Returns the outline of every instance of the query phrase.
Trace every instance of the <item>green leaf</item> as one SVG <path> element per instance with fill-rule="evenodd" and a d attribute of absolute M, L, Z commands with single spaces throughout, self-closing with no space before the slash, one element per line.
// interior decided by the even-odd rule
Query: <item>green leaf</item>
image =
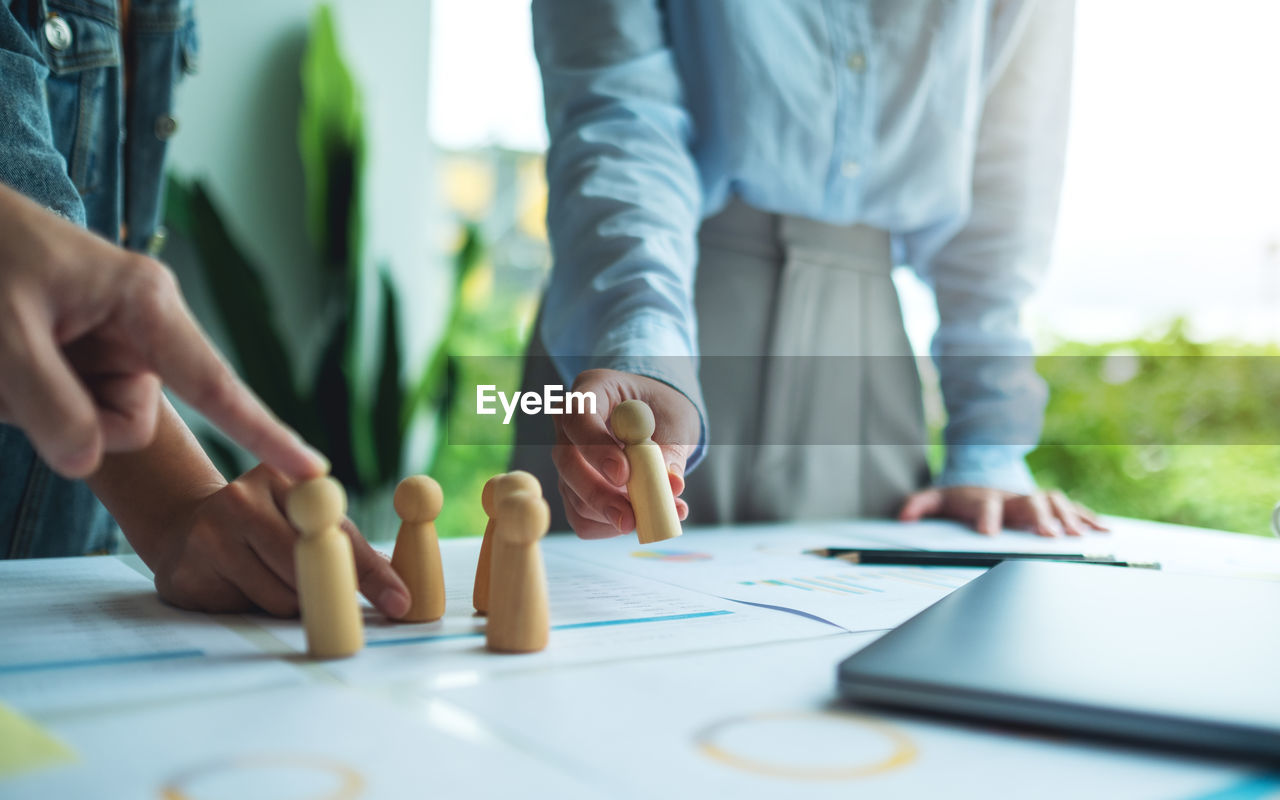
<path fill-rule="evenodd" d="M 351 432 L 351 411 L 350 384 L 345 369 L 349 326 L 344 319 L 335 326 L 319 360 L 311 393 L 312 405 L 319 419 L 319 434 L 315 441 L 324 443 L 323 449 L 331 463 L 331 474 L 346 486 L 362 486 L 354 455 Z"/>
<path fill-rule="evenodd" d="M 426 368 L 412 388 L 403 406 L 400 425 L 407 430 L 413 418 L 420 409 L 436 409 L 447 408 L 445 396 L 449 380 L 449 356 L 456 349 L 464 323 L 463 308 L 458 293 L 467 274 L 482 262 L 487 252 L 479 226 L 474 223 L 466 223 L 463 232 L 463 242 L 454 260 L 454 295 L 449 319 L 444 328 L 441 339 Z"/>
<path fill-rule="evenodd" d="M 301 65 L 303 97 L 298 134 L 305 181 L 308 231 L 330 270 L 345 270 L 357 263 L 360 255 L 359 184 L 365 149 L 359 89 L 341 54 L 332 11 L 327 5 L 319 5 L 313 16 L 309 40 Z"/>
<path fill-rule="evenodd" d="M 227 229 L 212 199 L 198 181 L 187 185 L 171 179 L 168 207 L 174 210 L 173 223 L 189 235 L 199 256 L 199 266 L 229 339 L 229 349 L 233 353 L 246 382 L 273 411 L 308 439 L 312 432 L 307 427 L 308 418 L 294 384 L 291 361 L 273 322 L 274 310 L 258 269 L 253 265 Z"/>
<path fill-rule="evenodd" d="M 394 480 L 399 476 L 402 465 L 403 438 L 406 429 L 401 423 L 401 413 L 404 402 L 404 389 L 401 378 L 403 363 L 400 339 L 400 319 L 398 299 L 395 285 L 386 267 L 379 271 L 382 293 L 382 323 L 381 362 L 372 419 L 374 443 L 377 451 L 379 477 L 382 482 Z"/>
<path fill-rule="evenodd" d="M 320 242 L 322 263 L 327 265 L 331 274 L 345 277 L 344 283 L 349 291 L 357 280 L 361 264 L 361 246 L 360 188 L 358 179 L 359 157 L 353 148 L 341 144 L 330 148 L 326 156 L 328 180 L 324 200 L 324 240 Z"/>
<path fill-rule="evenodd" d="M 362 177 L 366 151 L 359 88 L 342 55 L 333 11 L 324 3 L 316 8 L 301 66 L 303 97 L 299 120 L 298 137 L 305 181 L 308 230 L 320 256 L 325 289 L 341 295 L 343 310 L 324 349 L 311 392 L 315 414 L 326 434 L 335 476 L 362 490 L 379 485 L 379 454 L 376 449 L 371 392 L 365 390 L 374 374 L 362 366 L 380 329 L 379 320 L 364 311 L 371 276 L 366 274 L 363 261 Z"/>
<path fill-rule="evenodd" d="M 479 225 L 473 222 L 466 222 L 464 229 L 464 237 L 463 242 L 455 259 L 455 276 L 459 286 L 468 273 L 483 261 L 486 251 Z"/>
<path fill-rule="evenodd" d="M 456 398 L 454 393 L 458 380 L 458 366 L 456 360 L 446 356 L 443 360 L 444 367 L 440 385 L 436 389 L 438 395 L 437 404 L 435 408 L 437 433 L 434 452 L 430 459 L 432 471 L 436 469 L 448 444 L 448 418 Z"/>
<path fill-rule="evenodd" d="M 172 173 L 167 173 L 166 178 L 164 220 L 167 228 L 189 239 L 193 236 L 193 226 L 191 206 L 191 187 L 186 183 L 180 180 Z"/>
<path fill-rule="evenodd" d="M 345 430 L 349 432 L 350 448 L 361 487 L 374 488 L 379 485 L 378 453 L 376 448 L 373 417 L 377 375 L 377 363 L 366 367 L 370 360 L 381 356 L 376 350 L 381 324 L 377 276 L 362 270 L 352 270 L 344 319 L 346 330 L 342 372 L 345 379 L 349 414 Z"/>

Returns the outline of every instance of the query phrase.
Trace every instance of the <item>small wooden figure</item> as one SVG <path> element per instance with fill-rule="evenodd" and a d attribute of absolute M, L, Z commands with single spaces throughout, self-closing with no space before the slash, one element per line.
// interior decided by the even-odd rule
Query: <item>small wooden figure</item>
<path fill-rule="evenodd" d="M 503 492 L 522 490 L 542 496 L 541 484 L 534 475 L 520 470 L 497 475 L 487 481 L 482 492 L 481 502 L 488 519 L 481 546 L 473 589 L 473 603 L 477 615 L 484 616 L 488 613 L 493 533 L 496 523 L 496 507 L 499 483 L 503 486 Z"/>
<path fill-rule="evenodd" d="M 481 545 L 473 587 L 473 604 L 477 615 L 483 616 L 487 614 L 489 602 L 490 570 L 494 528 L 496 524 L 496 510 L 493 497 L 496 485 L 504 475 L 500 474 L 489 479 L 484 486 L 481 499 L 482 507 L 488 518 Z"/>
<path fill-rule="evenodd" d="M 488 649 L 495 652 L 522 653 L 539 651 L 546 647 L 549 636 L 549 604 L 547 582 L 538 541 L 547 533 L 550 522 L 550 507 L 540 495 L 527 491 L 512 491 L 497 501 L 497 517 L 492 554 L 492 583 L 489 616 L 486 632 Z"/>
<path fill-rule="evenodd" d="M 398 486 L 393 497 L 394 508 L 402 521 L 396 540 L 391 565 L 409 589 L 411 600 L 410 609 L 400 618 L 407 622 L 426 622 L 440 619 L 445 613 L 445 589 L 441 556 L 435 522 L 443 506 L 443 493 L 438 483 L 427 475 L 406 477 Z"/>
<path fill-rule="evenodd" d="M 352 544 L 347 534 L 339 527 L 346 510 L 346 495 L 340 484 L 330 476 L 299 483 L 286 497 L 286 515 L 301 535 L 295 546 L 296 574 L 300 608 L 310 656 L 317 658 L 338 658 L 353 655 L 363 647 L 363 623 L 357 595 L 357 583 Z"/>
<path fill-rule="evenodd" d="M 682 532 L 674 497 L 661 449 L 651 438 L 655 429 L 655 421 L 652 411 L 644 402 L 635 399 L 622 402 L 612 412 L 610 421 L 613 432 L 625 445 L 624 451 L 630 466 L 630 476 L 627 487 L 635 517 L 638 541 L 643 545 L 680 536 Z"/>

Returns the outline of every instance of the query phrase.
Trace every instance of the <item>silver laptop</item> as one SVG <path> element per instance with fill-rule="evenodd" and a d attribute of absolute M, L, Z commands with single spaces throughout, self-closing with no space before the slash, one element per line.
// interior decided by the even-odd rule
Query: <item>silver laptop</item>
<path fill-rule="evenodd" d="M 844 661 L 837 672 L 841 695 L 853 701 L 1054 728 L 1280 761 L 1280 582 L 1189 575 L 1083 564 L 1006 561 Z"/>

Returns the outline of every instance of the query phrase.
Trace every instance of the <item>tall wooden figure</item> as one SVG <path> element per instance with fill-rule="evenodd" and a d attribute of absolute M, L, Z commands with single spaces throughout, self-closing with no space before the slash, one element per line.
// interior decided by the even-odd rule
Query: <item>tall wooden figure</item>
<path fill-rule="evenodd" d="M 497 523 L 495 527 L 492 560 L 489 618 L 486 631 L 488 649 L 495 652 L 522 653 L 539 651 L 546 647 L 549 636 L 549 604 L 547 582 L 538 540 L 547 534 L 550 522 L 550 508 L 541 495 L 526 491 L 512 491 L 497 501 Z"/>
<path fill-rule="evenodd" d="M 510 491 L 524 490 L 541 496 L 542 492 L 540 483 L 535 476 L 525 471 L 518 470 L 511 472 L 497 475 L 487 481 L 482 492 L 481 502 L 488 519 L 481 546 L 473 588 L 473 604 L 478 615 L 483 616 L 488 614 L 493 533 L 496 523 L 496 505 L 499 497 Z"/>
<path fill-rule="evenodd" d="M 353 655 L 363 647 L 363 624 L 357 594 L 357 583 L 352 544 L 347 534 L 339 527 L 346 510 L 346 495 L 340 484 L 329 476 L 300 483 L 290 491 L 286 499 L 286 514 L 301 535 L 295 547 L 296 574 L 300 608 L 310 656 L 317 658 L 338 658 Z"/>
<path fill-rule="evenodd" d="M 406 477 L 398 486 L 393 497 L 394 508 L 402 521 L 396 540 L 391 565 L 409 589 L 411 600 L 410 608 L 400 619 L 409 622 L 425 622 L 440 619 L 445 613 L 445 589 L 441 556 L 435 522 L 443 506 L 443 493 L 438 483 L 427 475 Z"/>
<path fill-rule="evenodd" d="M 655 429 L 655 419 L 648 405 L 638 400 L 628 400 L 619 404 L 611 414 L 610 422 L 614 433 L 625 445 L 624 451 L 630 466 L 630 476 L 627 486 L 635 517 L 638 540 L 642 545 L 681 536 L 682 530 L 675 504 L 674 495 L 660 447 L 651 439 Z"/>

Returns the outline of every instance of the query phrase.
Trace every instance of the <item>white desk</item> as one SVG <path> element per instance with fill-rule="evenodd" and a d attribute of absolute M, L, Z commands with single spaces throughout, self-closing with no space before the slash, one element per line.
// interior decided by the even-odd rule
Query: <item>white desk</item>
<path fill-rule="evenodd" d="M 146 579 L 114 558 L 0 563 L 0 797 L 480 797 L 833 796 L 1260 798 L 1280 796 L 1280 776 L 1246 765 L 917 718 L 852 714 L 834 705 L 834 666 L 844 657 L 970 578 L 979 571 L 850 567 L 799 554 L 806 547 L 855 543 L 957 549 L 1055 549 L 1101 552 L 1163 562 L 1167 568 L 1280 579 L 1280 542 L 1127 520 L 1115 520 L 1115 534 L 1055 542 L 1015 533 L 991 541 L 948 524 L 857 523 L 690 530 L 683 538 L 641 551 L 632 539 L 589 542 L 559 536 L 544 545 L 552 587 L 552 640 L 547 652 L 523 656 L 489 655 L 469 601 L 478 539 L 443 542 L 450 610 L 442 622 L 393 626 L 367 613 L 367 648 L 354 659 L 313 664 L 297 655 L 305 647 L 298 623 L 253 616 L 214 618 L 163 608 Z"/>

